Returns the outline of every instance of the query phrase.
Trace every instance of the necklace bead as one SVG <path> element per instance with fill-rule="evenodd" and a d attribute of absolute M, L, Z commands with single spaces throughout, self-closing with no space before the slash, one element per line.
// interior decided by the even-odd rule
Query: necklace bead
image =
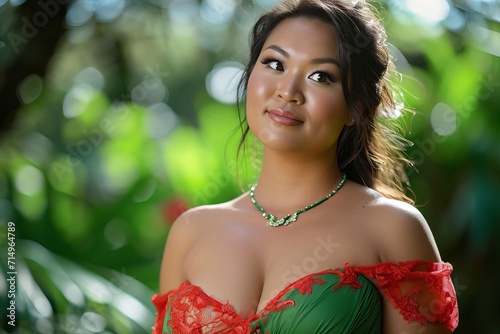
<path fill-rule="evenodd" d="M 336 188 L 326 196 L 312 204 L 298 210 L 292 214 L 289 214 L 280 219 L 276 219 L 274 215 L 266 213 L 264 209 L 258 204 L 254 196 L 254 192 L 256 188 L 257 184 L 252 185 L 249 193 L 250 199 L 254 206 L 261 212 L 263 217 L 267 220 L 267 225 L 274 227 L 282 226 L 286 226 L 297 221 L 299 215 L 313 208 L 322 203 L 337 193 L 344 184 L 346 180 L 346 175 L 344 172 L 342 179 Z"/>

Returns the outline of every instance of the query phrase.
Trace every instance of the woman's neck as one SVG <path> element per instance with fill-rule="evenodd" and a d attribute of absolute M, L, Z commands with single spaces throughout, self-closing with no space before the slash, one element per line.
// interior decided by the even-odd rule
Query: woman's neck
<path fill-rule="evenodd" d="M 259 204 L 270 211 L 274 210 L 278 214 L 282 212 L 294 211 L 312 203 L 323 197 L 337 187 L 342 178 L 342 174 L 336 163 L 335 155 L 316 157 L 308 155 L 287 154 L 265 151 L 264 156 L 262 169 L 255 192 L 255 197 Z"/>

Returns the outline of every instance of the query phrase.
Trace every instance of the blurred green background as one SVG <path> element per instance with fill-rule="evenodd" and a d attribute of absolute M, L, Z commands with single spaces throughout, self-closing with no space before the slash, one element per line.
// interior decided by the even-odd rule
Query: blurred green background
<path fill-rule="evenodd" d="M 171 222 L 187 207 L 228 200 L 242 193 L 235 174 L 238 167 L 246 187 L 254 172 L 250 163 L 236 162 L 235 147 L 238 139 L 234 84 L 246 59 L 248 31 L 260 13 L 274 5 L 273 0 L 42 0 L 36 1 L 0 0 L 0 260 L 0 322 L 5 333 L 149 333 L 155 313 L 149 297 L 157 290 L 160 259 Z M 500 252 L 500 139 L 500 1 L 491 0 L 393 0 L 377 6 L 387 28 L 393 56 L 400 71 L 407 105 L 416 113 L 398 118 L 406 126 L 406 137 L 415 143 L 406 151 L 417 167 L 408 171 L 418 206 L 431 225 L 443 259 L 454 264 L 453 280 L 458 294 L 461 321 L 456 333 L 500 333 L 498 280 Z M 6 314 L 8 299 L 8 222 L 15 223 L 16 327 L 9 326 Z"/>

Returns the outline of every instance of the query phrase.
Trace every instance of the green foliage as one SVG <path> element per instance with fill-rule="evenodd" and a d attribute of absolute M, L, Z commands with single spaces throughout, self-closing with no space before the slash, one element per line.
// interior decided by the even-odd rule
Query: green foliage
<path fill-rule="evenodd" d="M 52 332 L 135 333 L 148 332 L 155 313 L 149 298 L 157 290 L 160 259 L 170 224 L 185 207 L 221 202 L 235 197 L 255 179 L 255 171 L 248 159 L 235 159 L 240 133 L 235 105 L 221 103 L 206 94 L 207 76 L 216 64 L 244 57 L 247 32 L 256 15 L 263 9 L 243 0 L 241 8 L 235 8 L 231 19 L 211 22 L 200 17 L 197 2 L 192 13 L 187 6 L 179 17 L 175 15 L 173 4 L 165 12 L 143 1 L 130 5 L 112 22 L 100 22 L 96 19 L 66 31 L 45 65 L 41 93 L 18 109 L 13 129 L 3 134 L 0 144 L 0 243 L 4 244 L 7 221 L 16 222 L 20 333 Z M 390 42 L 400 51 L 397 61 L 403 74 L 401 82 L 407 106 L 416 112 L 414 116 L 408 114 L 402 123 L 408 124 L 407 137 L 415 143 L 407 152 L 417 169 L 408 171 L 417 202 L 431 226 L 444 259 L 455 266 L 453 277 L 459 298 L 461 322 L 457 333 L 494 333 L 500 330 L 491 291 L 500 270 L 491 265 L 500 259 L 500 213 L 497 202 L 500 197 L 500 126 L 498 108 L 500 104 L 500 57 L 486 51 L 494 48 L 477 43 L 473 30 L 451 31 L 440 25 L 429 25 L 405 19 L 398 12 L 383 12 Z M 14 54 L 0 54 L 0 69 L 9 68 Z M 7 272 L 2 252 L 2 275 Z M 391 9 L 399 2 L 385 1 Z M 30 49 L 28 54 L 37 54 L 37 49 Z"/>
<path fill-rule="evenodd" d="M 124 274 L 112 270 L 95 268 L 91 270 L 62 257 L 55 255 L 35 242 L 25 240 L 17 242 L 17 259 L 18 287 L 16 297 L 16 327 L 23 333 L 150 333 L 154 318 L 155 312 L 147 296 L 151 296 L 152 291 L 136 280 Z M 2 302 L 1 309 L 6 309 L 7 305 Z M 2 257 L 2 265 L 7 262 L 6 258 Z M 2 280 L 7 281 L 2 271 Z M 98 270 L 102 275 L 95 274 Z"/>

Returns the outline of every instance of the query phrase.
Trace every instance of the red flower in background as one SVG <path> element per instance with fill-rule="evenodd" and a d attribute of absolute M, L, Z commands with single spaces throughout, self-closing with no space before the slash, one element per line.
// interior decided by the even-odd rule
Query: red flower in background
<path fill-rule="evenodd" d="M 163 215 L 165 219 L 167 224 L 170 225 L 185 211 L 190 208 L 186 202 L 183 198 L 177 197 L 173 197 L 166 201 L 163 207 Z"/>

